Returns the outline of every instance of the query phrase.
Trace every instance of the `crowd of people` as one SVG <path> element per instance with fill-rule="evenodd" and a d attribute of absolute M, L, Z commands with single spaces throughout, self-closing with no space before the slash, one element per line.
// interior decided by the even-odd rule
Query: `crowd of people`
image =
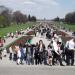
<path fill-rule="evenodd" d="M 35 35 L 36 38 L 36 34 L 37 32 L 41 34 L 41 36 L 46 35 L 46 39 L 50 40 L 50 42 L 48 46 L 47 47 L 46 49 L 45 43 L 42 42 L 45 40 L 40 40 L 37 42 L 35 43 L 37 44 L 28 44 L 30 43 L 21 44 L 17 46 L 13 45 L 9 47 L 9 60 L 11 60 L 15 61 L 17 65 L 23 64 L 32 65 L 40 65 L 45 64 L 43 65 L 48 65 L 52 66 L 53 65 L 57 65 L 59 64 L 60 66 L 64 66 L 66 65 L 62 62 L 65 62 L 67 66 L 73 66 L 74 64 L 74 56 L 75 44 L 75 40 L 73 39 L 68 40 L 64 45 L 63 42 L 60 36 L 55 33 L 53 29 L 52 29 L 48 26 L 42 26 L 38 28 L 37 28 L 35 32 L 36 32 Z M 5 55 L 6 57 L 6 54 Z"/>

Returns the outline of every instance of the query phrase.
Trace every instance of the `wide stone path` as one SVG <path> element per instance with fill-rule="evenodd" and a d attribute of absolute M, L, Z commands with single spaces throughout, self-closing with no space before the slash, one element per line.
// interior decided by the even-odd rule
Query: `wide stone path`
<path fill-rule="evenodd" d="M 8 59 L 9 55 L 7 55 L 7 57 L 2 59 L 1 61 L 0 59 L 0 75 L 75 75 L 75 66 L 61 66 L 63 67 L 59 66 L 52 66 L 38 65 L 39 66 L 33 65 L 24 65 L 26 64 L 22 65 L 16 65 L 16 63 L 17 62 L 9 61 L 9 57 Z M 50 41 L 46 39 L 45 35 L 41 37 L 40 33 L 39 35 L 38 33 L 37 36 L 32 39 L 34 44 L 35 40 L 36 42 L 41 39 L 42 41 L 43 39 L 43 43 L 44 42 L 46 46 L 50 43 Z M 11 43 L 8 41 L 12 41 L 12 42 L 17 39 L 14 38 L 14 40 L 9 39 L 11 40 L 7 39 L 9 40 L 5 40 L 9 42 L 10 43 L 6 43 L 5 46 Z"/>
<path fill-rule="evenodd" d="M 3 67 L 0 66 L 0 75 L 75 75 L 75 67 L 67 67 L 53 66 L 54 67 L 46 66 L 32 66 L 34 65 L 30 66 L 25 66 L 27 65 L 23 66 L 11 66 L 13 67 L 9 66 Z"/>

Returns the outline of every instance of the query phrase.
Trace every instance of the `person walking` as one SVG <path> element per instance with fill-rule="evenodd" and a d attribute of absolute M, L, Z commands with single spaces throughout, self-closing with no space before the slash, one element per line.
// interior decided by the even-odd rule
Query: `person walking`
<path fill-rule="evenodd" d="M 25 43 L 23 47 L 24 53 L 24 59 L 26 62 L 26 45 Z"/>
<path fill-rule="evenodd" d="M 39 52 L 38 43 L 36 43 L 34 52 L 35 64 L 36 65 L 40 64 L 39 63 Z"/>
<path fill-rule="evenodd" d="M 19 46 L 17 46 L 17 64 L 18 66 L 21 62 L 21 52 Z"/>
<path fill-rule="evenodd" d="M 12 47 L 11 45 L 9 48 L 9 59 L 12 60 L 12 56 L 13 52 Z"/>
<path fill-rule="evenodd" d="M 45 45 L 44 45 L 42 40 L 40 40 L 39 43 L 39 48 L 38 46 L 39 50 L 39 63 L 42 64 L 43 58 L 43 52 L 45 49 Z"/>
<path fill-rule="evenodd" d="M 33 66 L 34 62 L 34 46 L 36 45 L 31 45 L 30 49 L 31 55 L 31 63 Z"/>
<path fill-rule="evenodd" d="M 26 64 L 30 65 L 32 63 L 30 62 L 31 56 L 31 50 L 30 52 L 31 47 L 30 44 L 27 44 L 26 53 Z"/>
<path fill-rule="evenodd" d="M 11 34 L 12 39 L 14 36 L 13 31 Z"/>
<path fill-rule="evenodd" d="M 17 61 L 17 51 L 19 50 L 19 46 L 17 46 L 13 45 L 13 61 Z"/>
<path fill-rule="evenodd" d="M 5 47 L 3 51 L 3 56 L 6 57 L 7 55 L 7 51 Z"/>
<path fill-rule="evenodd" d="M 75 40 L 73 39 L 72 39 L 68 41 L 67 46 L 68 48 L 66 60 L 68 67 L 69 65 L 73 66 L 74 64 L 74 54 L 75 44 Z M 70 61 L 71 59 L 71 63 Z"/>
<path fill-rule="evenodd" d="M 44 49 L 43 52 L 43 59 L 44 65 L 48 65 L 47 61 L 48 55 L 48 51 Z"/>
<path fill-rule="evenodd" d="M 62 61 L 61 56 L 59 43 L 56 43 L 58 42 L 54 40 L 53 43 L 53 50 L 54 48 L 53 54 L 52 65 L 55 65 L 54 62 L 55 59 L 59 61 L 60 65 L 60 66 L 64 66 L 62 63 Z"/>
<path fill-rule="evenodd" d="M 48 45 L 48 63 L 51 67 L 52 65 L 52 46 Z"/>
<path fill-rule="evenodd" d="M 24 56 L 25 58 L 24 50 L 21 44 L 19 47 L 21 55 L 20 59 L 21 61 L 20 65 L 21 64 L 23 64 Z"/>

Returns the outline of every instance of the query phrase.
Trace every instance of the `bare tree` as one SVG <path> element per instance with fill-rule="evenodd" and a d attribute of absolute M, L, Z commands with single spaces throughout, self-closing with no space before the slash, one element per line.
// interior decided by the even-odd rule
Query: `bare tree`
<path fill-rule="evenodd" d="M 27 16 L 21 13 L 20 11 L 17 11 L 13 13 L 13 19 L 17 24 L 22 23 L 26 23 L 27 19 Z"/>

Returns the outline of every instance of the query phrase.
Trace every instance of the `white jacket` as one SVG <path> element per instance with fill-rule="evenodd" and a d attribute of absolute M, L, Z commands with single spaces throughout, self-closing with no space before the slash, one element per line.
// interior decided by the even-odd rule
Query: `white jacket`
<path fill-rule="evenodd" d="M 68 46 L 69 44 L 68 48 L 69 47 L 68 49 L 73 50 L 75 49 L 75 44 L 72 38 L 71 41 L 70 39 Z"/>
<path fill-rule="evenodd" d="M 21 58 L 21 54 L 20 50 L 18 50 L 17 57 Z"/>
<path fill-rule="evenodd" d="M 53 41 L 53 48 L 56 53 L 58 50 L 58 46 L 56 41 Z"/>

